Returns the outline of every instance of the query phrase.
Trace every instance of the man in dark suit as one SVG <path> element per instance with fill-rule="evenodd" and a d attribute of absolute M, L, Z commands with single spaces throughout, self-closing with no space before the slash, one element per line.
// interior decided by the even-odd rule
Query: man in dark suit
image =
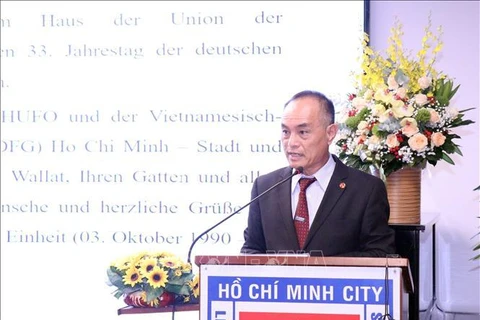
<path fill-rule="evenodd" d="M 241 252 L 250 254 L 259 253 L 291 253 L 306 252 L 318 255 L 331 256 L 366 256 L 381 257 L 395 252 L 394 231 L 388 226 L 389 208 L 385 184 L 381 179 L 345 165 L 334 155 L 329 153 L 329 147 L 337 133 L 337 126 L 334 121 L 334 107 L 332 102 L 321 93 L 314 91 L 302 91 L 293 96 L 285 105 L 282 121 L 282 140 L 284 151 L 290 166 L 271 172 L 256 179 L 253 186 L 251 197 L 255 197 L 276 183 L 293 174 L 297 168 L 303 168 L 303 173 L 294 175 L 291 180 L 284 183 L 251 204 L 249 208 L 248 226 L 244 232 L 245 240 Z M 313 182 L 304 191 L 300 192 L 299 180 L 304 177 L 311 178 Z M 296 206 L 302 193 L 306 195 L 306 203 Z"/>

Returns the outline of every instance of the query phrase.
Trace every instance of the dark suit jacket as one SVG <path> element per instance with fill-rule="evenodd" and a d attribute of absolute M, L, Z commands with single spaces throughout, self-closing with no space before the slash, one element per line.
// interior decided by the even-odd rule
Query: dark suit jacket
<path fill-rule="evenodd" d="M 244 234 L 246 240 L 240 252 L 249 254 L 260 253 L 274 253 L 297 252 L 301 250 L 308 252 L 314 251 L 325 256 L 382 256 L 395 253 L 395 238 L 394 231 L 388 226 L 389 212 L 389 207 L 385 184 L 381 179 L 345 165 L 335 156 L 333 156 L 336 163 L 335 169 L 317 213 L 310 229 L 304 248 L 299 248 L 292 216 L 291 201 L 291 184 L 290 180 L 274 189 L 250 205 L 248 221 L 248 226 Z M 289 166 L 258 177 L 254 183 L 252 190 L 252 198 L 264 191 L 277 182 L 291 175 L 292 170 Z"/>

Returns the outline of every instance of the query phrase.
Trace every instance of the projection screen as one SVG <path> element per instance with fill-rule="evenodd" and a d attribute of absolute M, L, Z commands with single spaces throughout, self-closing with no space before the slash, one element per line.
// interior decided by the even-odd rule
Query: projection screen
<path fill-rule="evenodd" d="M 280 143 L 280 120 L 283 104 L 298 91 L 309 89 L 324 92 L 340 108 L 353 88 L 351 73 L 357 68 L 365 17 L 364 1 L 83 1 L 1 1 L 1 277 L 2 299 L 1 318 L 5 320 L 48 319 L 118 319 L 117 310 L 126 304 L 112 295 L 114 289 L 106 284 L 106 270 L 112 260 L 142 251 L 171 251 L 185 259 L 191 243 L 199 234 L 249 202 L 253 180 L 258 176 L 287 165 Z M 247 207 L 198 241 L 191 254 L 237 254 L 242 246 L 248 211 Z M 177 315 L 177 319 L 196 319 L 199 315 L 190 312 Z M 152 319 L 160 316 L 154 315 L 128 315 L 132 319 Z"/>

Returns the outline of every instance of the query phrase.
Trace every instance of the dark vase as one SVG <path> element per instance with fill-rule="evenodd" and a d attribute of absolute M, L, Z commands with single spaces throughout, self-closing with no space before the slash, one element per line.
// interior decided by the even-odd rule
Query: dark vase
<path fill-rule="evenodd" d="M 147 302 L 144 297 L 145 296 L 142 291 L 136 291 L 125 296 L 124 301 L 127 305 L 135 307 L 153 307 L 157 308 L 161 307 L 165 307 L 173 304 L 175 300 L 175 295 L 169 292 L 165 292 L 160 296 L 151 302 Z"/>

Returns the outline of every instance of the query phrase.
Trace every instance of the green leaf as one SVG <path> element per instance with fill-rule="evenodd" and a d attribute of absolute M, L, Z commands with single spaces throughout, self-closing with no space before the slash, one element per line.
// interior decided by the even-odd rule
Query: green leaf
<path fill-rule="evenodd" d="M 450 154 L 455 152 L 455 144 L 453 142 L 449 141 L 450 142 L 445 142 L 443 146 L 442 147 L 445 152 Z M 436 150 L 439 147 L 435 147 Z"/>
<path fill-rule="evenodd" d="M 461 85 L 457 85 L 457 87 L 452 91 L 450 93 L 448 97 L 449 100 L 453 99 L 452 98 L 456 93 L 460 86 Z"/>
<path fill-rule="evenodd" d="M 125 294 L 129 294 L 140 290 L 140 287 L 138 286 L 130 287 L 132 286 L 125 286 L 122 288 L 122 292 Z"/>
<path fill-rule="evenodd" d="M 447 162 L 453 165 L 454 165 L 454 163 L 452 159 L 445 153 L 442 153 L 442 159 Z"/>
<path fill-rule="evenodd" d="M 448 97 L 451 91 L 451 90 L 453 83 L 450 81 L 448 81 L 444 84 L 442 92 L 440 96 L 441 99 L 448 102 Z"/>
<path fill-rule="evenodd" d="M 473 107 L 471 108 L 460 110 L 459 109 L 459 113 L 464 113 L 468 111 L 476 109 L 476 108 Z"/>
<path fill-rule="evenodd" d="M 454 144 L 454 152 L 462 156 L 463 156 L 463 154 L 456 144 Z"/>
<path fill-rule="evenodd" d="M 446 135 L 447 139 L 451 141 L 453 139 L 460 139 L 461 137 L 456 134 L 448 134 Z"/>
<path fill-rule="evenodd" d="M 433 165 L 434 166 L 436 166 L 437 162 L 437 157 L 432 155 L 428 155 L 426 158 L 428 162 L 429 163 Z"/>
<path fill-rule="evenodd" d="M 193 274 L 187 274 L 181 277 L 173 277 L 169 280 L 168 284 L 177 285 L 184 285 L 186 282 L 191 280 L 192 278 L 193 280 Z"/>
<path fill-rule="evenodd" d="M 190 287 L 186 286 L 182 286 L 178 294 L 181 295 L 190 295 L 192 293 Z"/>
<path fill-rule="evenodd" d="M 166 286 L 166 290 L 173 293 L 180 295 L 189 295 L 191 292 L 190 287 L 187 285 L 173 285 L 169 283 Z"/>
<path fill-rule="evenodd" d="M 442 79 L 438 79 L 436 83 L 436 96 L 442 96 L 445 89 L 444 82 L 444 80 Z"/>
<path fill-rule="evenodd" d="M 444 93 L 444 95 L 447 99 L 448 97 L 452 91 L 453 83 L 452 81 L 447 81 L 446 85 L 446 89 Z"/>
<path fill-rule="evenodd" d="M 452 123 L 448 126 L 452 128 L 456 127 L 463 126 L 475 123 L 474 121 L 470 120 L 462 120 L 458 118 L 453 121 L 452 122 Z"/>
<path fill-rule="evenodd" d="M 393 154 L 389 153 L 390 154 L 386 154 L 384 157 L 387 162 L 390 162 L 395 159 L 395 156 Z"/>
<path fill-rule="evenodd" d="M 147 290 L 147 294 L 146 296 L 147 302 L 150 302 L 161 295 L 165 292 L 165 288 L 161 287 L 159 288 L 152 288 L 149 290 Z"/>
<path fill-rule="evenodd" d="M 109 269 L 107 269 L 107 275 L 111 283 L 117 287 L 122 288 L 125 286 L 123 282 L 123 276 L 120 275 L 113 270 L 112 269 L 113 267 Z"/>

